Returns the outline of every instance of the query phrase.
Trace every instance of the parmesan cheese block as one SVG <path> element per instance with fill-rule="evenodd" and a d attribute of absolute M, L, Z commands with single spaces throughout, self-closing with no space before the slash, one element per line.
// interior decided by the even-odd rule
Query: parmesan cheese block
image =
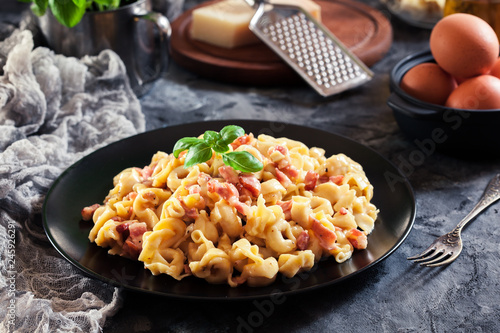
<path fill-rule="evenodd" d="M 230 48 L 257 43 L 260 41 L 249 29 L 250 21 L 256 11 L 243 0 L 224 0 L 210 5 L 198 8 L 192 12 L 191 37 L 193 39 L 224 48 Z M 321 10 L 319 5 L 310 0 L 272 0 L 271 3 L 293 5 L 302 7 L 318 20 L 321 20 Z"/>

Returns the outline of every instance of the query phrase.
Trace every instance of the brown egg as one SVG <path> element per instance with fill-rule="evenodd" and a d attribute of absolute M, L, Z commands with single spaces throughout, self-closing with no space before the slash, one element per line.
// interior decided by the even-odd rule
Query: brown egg
<path fill-rule="evenodd" d="M 459 13 L 446 16 L 439 21 L 434 27 L 431 33 L 430 40 L 430 45 L 431 51 L 438 65 L 446 71 L 456 77 L 461 78 L 467 78 L 488 73 L 499 56 L 499 42 L 495 32 L 490 25 L 480 18 L 470 14 Z"/>
<path fill-rule="evenodd" d="M 490 71 L 489 75 L 496 76 L 494 77 L 500 78 L 500 58 L 499 58 L 492 67 Z"/>
<path fill-rule="evenodd" d="M 433 104 L 444 105 L 451 92 L 455 89 L 457 85 L 454 78 L 449 74 L 444 71 L 435 63 L 422 63 L 411 68 L 403 77 L 401 81 L 400 86 L 407 94 L 422 101 Z"/>
<path fill-rule="evenodd" d="M 490 75 L 483 75 L 474 77 L 467 80 L 460 84 L 450 95 L 445 106 L 457 109 L 479 109 L 483 110 L 492 109 L 500 109 L 500 79 Z"/>

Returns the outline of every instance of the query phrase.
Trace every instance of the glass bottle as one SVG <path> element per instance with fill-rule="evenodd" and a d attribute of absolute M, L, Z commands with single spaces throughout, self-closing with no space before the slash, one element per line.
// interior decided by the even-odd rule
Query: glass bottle
<path fill-rule="evenodd" d="M 445 5 L 443 11 L 443 16 L 450 15 L 456 13 L 466 13 L 474 15 L 480 17 L 492 26 L 496 33 L 500 39 L 500 0 L 446 0 Z"/>

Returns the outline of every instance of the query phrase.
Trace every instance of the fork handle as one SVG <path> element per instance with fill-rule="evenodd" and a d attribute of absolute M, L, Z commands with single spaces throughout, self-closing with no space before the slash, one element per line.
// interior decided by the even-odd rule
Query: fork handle
<path fill-rule="evenodd" d="M 462 221 L 457 225 L 453 231 L 459 233 L 463 227 L 480 213 L 500 198 L 500 174 L 496 174 L 493 178 L 489 183 L 479 201 L 476 205 Z"/>

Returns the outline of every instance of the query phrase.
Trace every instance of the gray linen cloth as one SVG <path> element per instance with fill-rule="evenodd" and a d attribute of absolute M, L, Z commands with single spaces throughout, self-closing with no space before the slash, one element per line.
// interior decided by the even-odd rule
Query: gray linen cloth
<path fill-rule="evenodd" d="M 102 330 L 106 318 L 113 315 L 120 306 L 120 290 L 96 280 L 86 277 L 61 257 L 51 245 L 44 232 L 41 221 L 41 212 L 44 198 L 54 180 L 70 165 L 96 149 L 123 138 L 144 131 L 145 121 L 139 102 L 130 88 L 123 63 L 117 55 L 110 51 L 103 51 L 99 56 L 77 59 L 56 55 L 47 48 L 39 47 L 34 49 L 33 37 L 30 31 L 15 30 L 6 40 L 0 42 L 0 55 L 4 60 L 5 65 L 0 73 L 0 274 L 0 331 L 15 332 L 94 332 Z"/>

